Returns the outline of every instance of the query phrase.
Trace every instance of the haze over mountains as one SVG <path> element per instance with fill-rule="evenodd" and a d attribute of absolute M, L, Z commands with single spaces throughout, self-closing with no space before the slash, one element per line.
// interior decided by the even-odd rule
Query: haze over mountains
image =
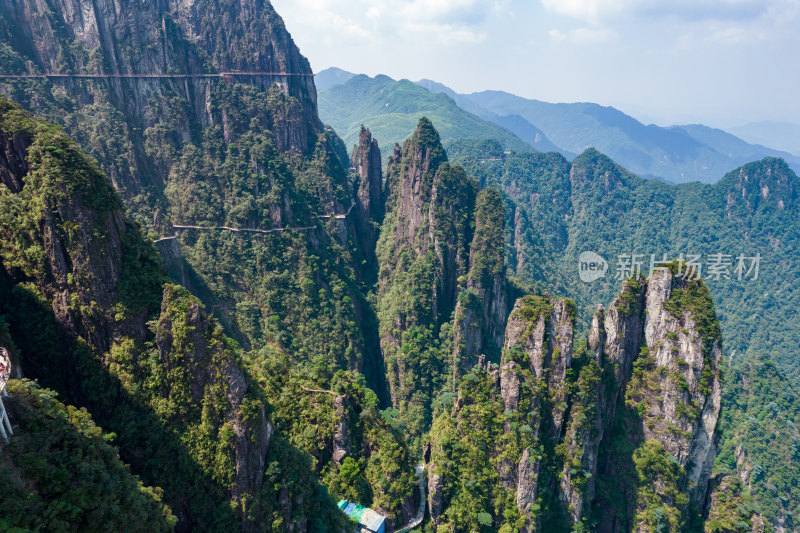
<path fill-rule="evenodd" d="M 772 147 L 789 152 L 795 155 L 800 155 L 800 124 L 787 122 L 761 121 L 727 129 L 732 133 L 748 142 Z"/>
<path fill-rule="evenodd" d="M 452 102 L 438 101 L 438 122 L 450 122 L 455 129 L 442 127 L 442 139 L 475 137 L 492 138 L 485 132 L 487 125 L 475 130 L 475 119 L 468 120 L 462 111 L 499 126 L 540 151 L 557 151 L 570 158 L 588 148 L 593 147 L 606 154 L 627 169 L 643 177 L 658 178 L 675 183 L 697 181 L 713 183 L 730 171 L 748 162 L 766 157 L 781 157 L 796 171 L 800 170 L 800 157 L 787 152 L 747 142 L 725 131 L 698 124 L 666 127 L 646 125 L 617 109 L 590 103 L 550 103 L 527 99 L 500 91 L 487 91 L 466 95 L 457 93 L 443 84 L 430 80 L 421 80 L 416 83 L 432 94 L 445 94 Z M 360 118 L 376 131 L 381 131 L 380 123 L 401 108 L 408 122 L 401 135 L 399 130 L 377 137 L 393 143 L 411 133 L 414 119 L 430 111 L 429 97 L 420 92 L 406 91 L 398 94 L 397 87 L 409 83 L 381 76 L 374 78 L 358 76 L 339 69 L 329 69 L 316 75 L 320 99 L 320 117 L 342 135 L 346 143 L 351 144 L 359 120 L 342 112 L 342 108 L 352 109 L 351 102 L 357 98 L 361 103 Z M 469 122 L 472 128 L 469 132 L 457 128 Z M 502 134 L 497 139 L 507 146 Z M 369 103 L 364 97 L 368 92 L 371 96 Z"/>

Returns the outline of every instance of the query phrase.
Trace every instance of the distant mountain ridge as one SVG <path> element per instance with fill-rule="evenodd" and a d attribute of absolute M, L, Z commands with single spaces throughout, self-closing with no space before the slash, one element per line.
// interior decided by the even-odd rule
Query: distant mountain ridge
<path fill-rule="evenodd" d="M 563 149 L 550 141 L 543 131 L 518 114 L 500 115 L 489 111 L 473 101 L 467 96 L 459 94 L 442 84 L 426 78 L 415 83 L 433 93 L 443 93 L 453 99 L 459 107 L 484 119 L 504 127 L 522 139 L 536 147 L 539 151 L 548 152 L 558 152 L 567 157 L 571 158 L 578 154 Z"/>
<path fill-rule="evenodd" d="M 501 91 L 486 91 L 470 94 L 460 94 L 445 85 L 430 79 L 422 79 L 415 83 L 431 93 L 446 95 L 462 110 L 501 127 L 542 152 L 556 151 L 570 159 L 588 148 L 596 148 L 629 170 L 642 176 L 677 183 L 696 181 L 712 183 L 728 172 L 748 162 L 768 157 L 782 157 L 794 171 L 800 171 L 800 157 L 788 152 L 749 142 L 728 132 L 700 124 L 663 127 L 652 124 L 647 125 L 617 109 L 592 103 L 551 103 L 527 99 Z M 338 69 L 328 69 L 316 74 L 317 86 L 325 95 L 320 104 L 320 113 L 324 121 L 329 122 L 337 112 L 328 112 L 336 107 L 338 100 L 347 98 L 347 85 L 355 75 Z M 468 138 L 486 135 L 485 127 L 473 131 L 454 132 L 444 127 L 443 138 Z M 348 143 L 355 134 L 355 124 L 343 136 Z M 436 124 L 449 122 L 437 116 Z M 417 95 L 414 99 L 418 103 L 425 98 Z M 765 134 L 760 139 L 776 139 Z M 409 99 L 406 104 L 413 107 L 415 103 Z M 351 122 L 359 122 L 355 116 Z"/>
<path fill-rule="evenodd" d="M 470 102 L 498 115 L 519 115 L 538 128 L 553 142 L 565 150 L 578 153 L 590 147 L 598 149 L 631 171 L 646 177 L 660 177 L 676 183 L 695 181 L 710 183 L 732 170 L 748 162 L 766 157 L 782 157 L 795 171 L 800 170 L 800 158 L 786 152 L 748 143 L 726 132 L 700 125 L 664 127 L 643 124 L 634 118 L 614 108 L 591 103 L 550 103 L 527 99 L 499 91 L 485 91 L 463 96 Z"/>
<path fill-rule="evenodd" d="M 768 146 L 791 153 L 796 156 L 800 156 L 800 124 L 786 122 L 764 121 L 750 123 L 746 125 L 728 129 L 728 131 L 748 142 Z"/>
<path fill-rule="evenodd" d="M 389 156 L 395 143 L 401 143 L 413 133 L 420 118 L 424 115 L 436 123 L 445 144 L 452 140 L 465 138 L 494 139 L 500 142 L 507 151 L 528 152 L 534 149 L 541 151 L 558 151 L 557 147 L 539 130 L 529 125 L 526 131 L 513 131 L 503 125 L 470 112 L 444 93 L 434 93 L 408 80 L 395 80 L 382 74 L 372 78 L 365 75 L 353 75 L 346 82 L 319 90 L 318 98 L 320 118 L 335 129 L 349 147 L 357 143 L 361 125 L 367 125 L 381 143 L 381 149 L 385 157 Z M 321 81 L 323 87 L 333 79 L 344 79 L 348 73 L 336 72 L 329 69 L 317 74 L 315 80 Z"/>
<path fill-rule="evenodd" d="M 314 75 L 315 81 L 315 85 L 318 92 L 332 86 L 339 85 L 345 83 L 352 78 L 356 76 L 356 74 L 335 67 L 331 67 Z"/>

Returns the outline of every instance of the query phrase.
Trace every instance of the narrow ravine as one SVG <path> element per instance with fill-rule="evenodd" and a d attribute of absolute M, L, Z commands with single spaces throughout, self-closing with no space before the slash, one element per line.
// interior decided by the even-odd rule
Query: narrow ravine
<path fill-rule="evenodd" d="M 418 477 L 418 484 L 420 499 L 417 515 L 414 519 L 399 529 L 396 533 L 406 533 L 421 524 L 425 515 L 426 499 L 424 478 L 425 466 L 424 462 L 415 466 Z"/>

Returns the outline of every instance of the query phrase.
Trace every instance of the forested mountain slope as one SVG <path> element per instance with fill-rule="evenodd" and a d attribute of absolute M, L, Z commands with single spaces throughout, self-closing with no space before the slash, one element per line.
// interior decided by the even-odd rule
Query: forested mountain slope
<path fill-rule="evenodd" d="M 244 371 L 241 350 L 204 311 L 203 306 L 182 287 L 170 284 L 154 246 L 145 240 L 138 226 L 126 217 L 121 200 L 108 180 L 59 128 L 37 120 L 3 99 L 0 103 L 0 179 L 2 277 L 0 281 L 2 307 L 9 343 L 14 343 L 17 371 L 57 391 L 64 402 L 86 408 L 103 428 L 115 433 L 121 456 L 146 483 L 163 488 L 165 500 L 178 518 L 178 530 L 258 529 L 262 523 L 296 518 L 327 526 L 345 527 L 331 499 L 321 488 L 299 452 L 275 432 L 263 390 Z M 20 439 L 32 429 L 23 424 Z M 287 478 L 296 480 L 292 486 L 284 485 Z M 50 468 L 67 468 L 57 463 Z"/>
<path fill-rule="evenodd" d="M 783 391 L 795 385 L 799 373 L 796 361 L 799 326 L 794 311 L 799 303 L 794 286 L 800 267 L 797 260 L 798 208 L 798 178 L 781 159 L 768 159 L 743 166 L 713 185 L 693 184 L 674 186 L 634 176 L 592 149 L 570 163 L 558 154 L 512 154 L 504 157 L 499 146 L 490 142 L 476 143 L 464 141 L 450 149 L 450 154 L 484 185 L 501 188 L 506 196 L 507 263 L 518 279 L 541 289 L 574 296 L 582 323 L 589 323 L 597 302 L 611 299 L 620 280 L 615 278 L 638 269 L 649 274 L 652 260 L 682 256 L 695 261 L 714 298 L 725 341 L 725 361 L 737 367 L 763 357 L 773 360 L 780 378 L 772 387 L 753 389 L 732 385 L 725 388 L 725 406 L 746 406 L 750 413 L 762 413 L 762 417 L 723 416 L 725 464 L 743 475 L 751 470 L 747 457 L 761 457 L 753 461 L 763 466 L 763 475 L 749 478 L 749 486 L 772 522 L 793 530 L 792 514 L 800 502 L 792 493 L 775 489 L 795 479 L 794 438 L 773 440 L 773 445 L 782 462 L 764 459 L 760 435 L 771 434 L 770 423 L 763 415 L 774 400 L 767 391 L 790 398 L 785 406 L 793 405 L 795 396 Z M 597 253 L 608 262 L 606 274 L 591 282 L 581 281 L 579 256 L 588 250 Z M 788 499 L 776 508 L 771 504 L 778 493 Z M 791 411 L 785 415 L 790 425 L 798 421 Z M 758 275 L 753 262 L 758 257 Z"/>
<path fill-rule="evenodd" d="M 342 84 L 331 86 L 321 91 L 319 97 L 320 117 L 334 128 L 348 146 L 355 144 L 360 126 L 365 123 L 381 142 L 385 158 L 391 155 L 391 147 L 402 142 L 413 133 L 419 119 L 424 116 L 435 123 L 445 144 L 451 139 L 468 138 L 492 138 L 498 140 L 507 150 L 522 151 L 532 151 L 532 145 L 524 141 L 507 129 L 475 115 L 461 108 L 449 97 L 443 94 L 434 94 L 408 80 L 397 81 L 382 75 L 371 78 L 362 74 L 351 78 Z"/>
<path fill-rule="evenodd" d="M 156 430 L 146 448 L 132 437 L 137 426 L 120 406 L 112 415 L 102 410 L 114 387 L 80 375 L 66 375 L 63 367 L 54 364 L 55 346 L 38 349 L 38 325 L 20 308 L 11 329 L 31 337 L 20 341 L 23 372 L 58 390 L 70 404 L 87 405 L 102 427 L 117 432 L 122 456 L 149 483 L 162 486 L 182 528 L 216 530 L 237 522 L 280 530 L 339 530 L 345 523 L 316 479 L 321 479 L 339 495 L 353 495 L 400 523 L 415 511 L 416 475 L 402 436 L 377 411 L 388 403 L 374 311 L 368 303 L 364 282 L 375 277 L 374 242 L 381 209 L 370 211 L 370 194 L 358 198 L 342 143 L 318 121 L 312 73 L 268 2 L 253 1 L 238 5 L 225 2 L 175 2 L 106 4 L 84 3 L 46 7 L 32 2 L 1 6 L 4 67 L 15 71 L 156 74 L 238 71 L 268 73 L 233 79 L 116 78 L 48 81 L 40 79 L 4 82 L 2 90 L 22 104 L 64 125 L 108 173 L 129 210 L 156 243 L 173 280 L 185 285 L 223 323 L 221 329 L 194 297 L 180 287 L 161 288 L 167 279 L 155 250 L 121 212 L 121 201 L 97 169 L 63 137 L 77 181 L 91 178 L 93 205 L 113 220 L 111 246 L 99 241 L 79 259 L 80 275 L 67 260 L 57 291 L 27 298 L 27 306 L 53 307 L 73 339 L 88 339 L 94 359 L 102 360 L 147 412 L 155 408 L 153 428 L 164 424 L 181 434 L 171 449 Z M 8 161 L 20 165 L 8 173 L 10 207 L 19 204 L 29 166 L 22 134 L 8 128 Z M 7 227 L 19 233 L 34 224 L 39 211 L 26 203 L 5 211 Z M 256 447 L 236 448 L 237 453 L 254 453 L 257 465 L 249 472 L 243 461 L 225 458 L 244 434 Z M 164 399 L 164 379 L 180 379 L 182 407 Z M 21 292 L 17 269 L 22 260 L 15 255 L 4 263 L 11 277 L 7 290 Z M 98 278 L 110 292 L 83 296 L 81 280 Z M 203 465 L 198 472 L 187 470 L 183 479 L 164 464 L 182 468 L 182 457 Z M 86 386 L 110 391 L 96 411 Z M 234 419 L 217 404 L 230 385 Z M 145 273 L 119 266 L 137 256 L 148 265 Z M 85 306 L 86 324 L 61 308 L 68 305 Z M 253 505 L 253 511 L 223 503 L 230 498 Z M 192 390 L 184 366 L 199 372 Z M 67 218 L 68 236 L 83 225 Z M 156 361 L 173 357 L 171 372 Z M 194 368 L 195 357 L 216 366 Z M 117 305 L 112 289 L 118 286 L 124 300 Z M 126 368 L 146 361 L 146 372 Z M 38 254 L 21 255 L 26 260 L 39 264 Z M 74 187 L 55 196 L 72 199 Z M 241 400 L 244 382 L 251 400 Z M 76 208 L 76 217 L 93 217 Z M 225 334 L 235 337 L 246 355 Z M 210 394 L 207 408 L 199 399 Z M 276 401 L 267 408 L 267 393 Z"/>
<path fill-rule="evenodd" d="M 751 145 L 725 132 L 702 126 L 678 126 L 666 128 L 652 124 L 646 125 L 616 109 L 591 103 L 550 103 L 527 99 L 499 91 L 486 91 L 463 96 L 474 104 L 500 116 L 518 115 L 542 130 L 550 140 L 561 148 L 577 154 L 594 147 L 631 171 L 646 177 L 659 177 L 675 183 L 697 181 L 712 183 L 731 170 L 752 160 L 767 157 L 781 157 L 787 160 L 797 172 L 800 168 L 800 160 L 791 154 L 757 145 Z M 736 150 L 730 150 L 732 140 L 736 146 Z"/>
<path fill-rule="evenodd" d="M 362 253 L 358 248 L 358 226 L 344 216 L 352 207 L 352 186 L 347 155 L 336 135 L 324 129 L 317 116 L 316 95 L 311 71 L 268 1 L 252 0 L 239 4 L 224 2 L 123 2 L 119 10 L 110 5 L 81 2 L 76 12 L 71 3 L 48 11 L 34 1 L 2 6 L 0 15 L 6 21 L 2 65 L 15 71 L 153 74 L 241 71 L 263 73 L 227 80 L 203 78 L 145 78 L 58 80 L 5 80 L 0 90 L 26 107 L 62 125 L 105 170 L 125 200 L 132 215 L 154 237 L 165 237 L 159 245 L 175 278 L 204 300 L 228 333 L 245 348 L 273 343 L 306 363 L 364 371 L 374 389 L 384 395 L 377 342 L 363 327 L 371 315 L 361 292 Z M 279 231 L 267 233 L 201 229 L 219 226 Z M 184 230 L 175 226 L 201 226 Z"/>
<path fill-rule="evenodd" d="M 507 212 L 507 239 L 514 253 L 509 255 L 509 265 L 524 282 L 559 288 L 576 297 L 582 315 L 590 318 L 594 302 L 611 299 L 617 282 L 614 277 L 623 272 L 620 260 L 631 266 L 629 257 L 634 254 L 642 272 L 649 273 L 652 259 L 698 256 L 695 261 L 706 268 L 701 272 L 715 297 L 729 353 L 736 352 L 735 359 L 766 353 L 791 373 L 796 373 L 797 324 L 793 312 L 798 304 L 794 281 L 800 271 L 797 249 L 798 222 L 800 215 L 800 180 L 782 159 L 767 159 L 745 165 L 713 185 L 693 184 L 674 186 L 637 177 L 593 149 L 586 152 L 570 163 L 557 154 L 514 154 L 503 156 L 499 147 L 490 143 L 463 143 L 450 153 L 484 184 L 500 187 L 513 201 L 513 212 Z M 593 251 L 605 258 L 609 269 L 604 278 L 588 283 L 580 280 L 578 258 L 583 251 Z M 754 256 L 760 255 L 758 277 L 754 269 L 748 274 Z M 737 274 L 738 257 L 745 256 L 744 271 Z M 725 255 L 715 271 L 716 254 Z M 497 161 L 480 161 L 493 153 Z"/>
<path fill-rule="evenodd" d="M 369 125 L 379 137 L 392 143 L 399 142 L 396 130 L 403 125 L 403 136 L 410 134 L 411 127 L 406 116 L 413 111 L 427 115 L 440 127 L 448 150 L 451 139 L 473 138 L 498 140 L 508 149 L 519 150 L 507 142 L 502 131 L 494 131 L 475 121 L 455 120 L 459 113 L 473 116 L 513 134 L 538 150 L 546 152 L 557 151 L 571 159 L 589 148 L 597 149 L 631 171 L 647 178 L 657 177 L 675 183 L 697 181 L 712 183 L 731 170 L 747 162 L 768 157 L 784 158 L 795 172 L 800 171 L 800 158 L 790 153 L 747 142 L 724 131 L 699 124 L 665 127 L 646 125 L 616 109 L 591 103 L 551 103 L 527 99 L 499 91 L 487 91 L 471 94 L 459 94 L 442 84 L 431 80 L 421 80 L 415 83 L 431 94 L 412 90 L 405 81 L 396 82 L 382 75 L 373 79 L 330 69 L 319 74 L 326 88 L 320 95 L 320 114 L 348 143 L 352 143 L 354 134 L 361 123 Z M 457 112 L 445 105 L 446 101 L 456 104 Z"/>
<path fill-rule="evenodd" d="M 156 531 L 170 531 L 177 520 L 161 501 L 162 491 L 143 486 L 120 460 L 112 444 L 114 435 L 104 435 L 86 411 L 61 404 L 53 391 L 41 388 L 31 381 L 12 380 L 9 384 L 10 393 L 3 400 L 16 426 L 16 434 L 9 443 L 0 449 L 0 460 L 7 484 L 0 496 L 3 515 L 0 519 L 0 528 L 7 531 L 22 527 L 26 530 L 79 530 L 124 529 Z"/>
<path fill-rule="evenodd" d="M 617 530 L 694 527 L 710 508 L 720 524 L 732 518 L 729 502 L 747 522 L 758 516 L 746 498 L 724 500 L 710 480 L 720 418 L 720 335 L 705 284 L 683 280 L 675 271 L 631 282 L 591 331 L 586 349 L 580 343 L 598 302 L 609 301 L 622 282 L 608 279 L 603 292 L 581 287 L 566 275 L 584 241 L 572 238 L 585 228 L 592 247 L 608 241 L 617 230 L 649 238 L 661 231 L 651 223 L 636 230 L 622 217 L 651 186 L 593 151 L 570 163 L 559 154 L 504 152 L 513 147 L 451 138 L 449 157 L 432 122 L 414 113 L 401 147 L 354 126 L 353 153 L 319 120 L 312 74 L 271 5 L 261 0 L 117 2 L 75 0 L 45 4 L 29 1 L 0 5 L 0 66 L 11 71 L 186 75 L 240 71 L 244 76 L 2 80 L 1 92 L 66 128 L 52 127 L 3 99 L 0 109 L 0 255 L 0 305 L 22 374 L 57 392 L 62 402 L 86 408 L 100 428 L 114 433 L 120 457 L 145 484 L 161 488 L 179 531 L 346 531 L 352 528 L 334 505 L 334 496 L 360 502 L 386 515 L 388 531 L 412 520 L 420 503 L 414 464 L 429 461 L 426 528 L 556 530 L 614 524 Z M 792 174 L 775 159 L 725 179 L 724 214 L 708 225 L 740 224 L 754 240 L 784 254 L 781 220 L 789 224 L 798 206 Z M 694 186 L 667 234 L 683 245 L 710 189 Z M 170 524 L 169 513 L 145 494 L 154 524 Z M 523 404 L 508 406 L 497 397 L 516 385 Z M 654 188 L 661 203 L 678 202 L 675 192 Z M 578 306 L 546 292 L 577 295 Z M 475 401 L 474 383 L 490 401 Z M 383 172 L 381 148 L 392 154 Z M 639 419 L 618 418 L 632 408 Z M 771 219 L 776 201 L 783 218 Z"/>

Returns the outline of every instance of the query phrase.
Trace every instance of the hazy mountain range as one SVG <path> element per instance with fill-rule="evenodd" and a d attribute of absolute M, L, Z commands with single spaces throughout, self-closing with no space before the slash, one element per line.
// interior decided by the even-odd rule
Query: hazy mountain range
<path fill-rule="evenodd" d="M 320 93 L 320 117 L 335 128 L 349 146 L 353 144 L 361 121 L 365 122 L 383 142 L 397 142 L 412 133 L 416 119 L 423 115 L 431 116 L 432 101 L 436 102 L 436 113 L 430 117 L 440 127 L 443 140 L 462 138 L 496 138 L 508 149 L 518 150 L 516 141 L 509 142 L 509 133 L 540 151 L 558 151 L 569 158 L 592 147 L 608 155 L 629 170 L 642 176 L 677 183 L 696 181 L 711 183 L 742 164 L 765 157 L 781 157 L 796 171 L 800 170 L 800 158 L 788 152 L 748 142 L 728 132 L 699 124 L 665 127 L 645 124 L 617 109 L 592 103 L 551 103 L 527 99 L 501 91 L 486 91 L 470 94 L 459 94 L 442 84 L 431 80 L 421 80 L 415 83 L 430 94 L 409 90 L 407 80 L 396 81 L 383 75 L 373 78 L 336 69 L 328 69 L 316 75 L 315 79 Z M 753 134 L 760 130 L 762 139 L 776 138 L 768 126 L 752 127 Z M 490 124 L 500 126 L 504 131 L 493 136 Z M 446 95 L 450 101 L 431 99 L 436 94 Z M 392 131 L 386 131 L 383 121 L 392 123 Z"/>
<path fill-rule="evenodd" d="M 789 152 L 795 155 L 800 155 L 800 124 L 785 122 L 765 121 L 762 121 L 728 129 L 728 131 L 750 143 L 760 144 Z"/>

